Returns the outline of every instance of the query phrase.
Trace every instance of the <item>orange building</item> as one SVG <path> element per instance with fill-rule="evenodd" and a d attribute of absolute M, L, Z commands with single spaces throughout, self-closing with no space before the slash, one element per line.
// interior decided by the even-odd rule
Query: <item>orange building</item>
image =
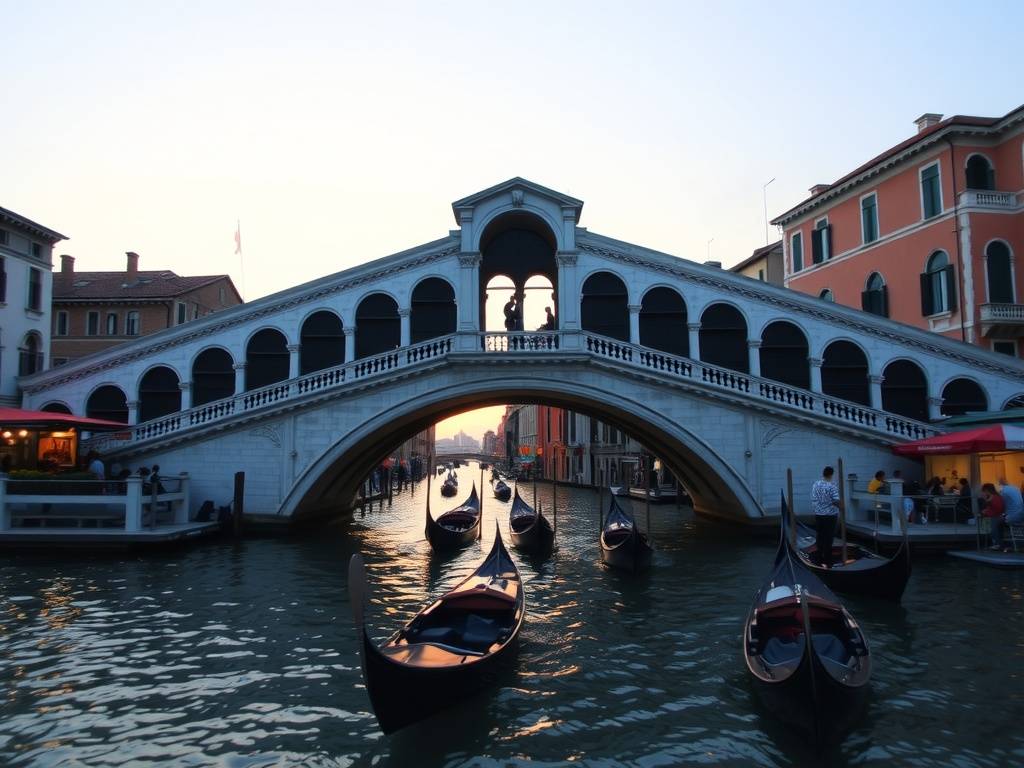
<path fill-rule="evenodd" d="M 943 116 L 929 113 L 916 120 L 917 133 L 832 183 L 814 186 L 809 197 L 772 221 L 783 228 L 786 287 L 1015 356 L 1020 356 L 1024 324 L 1024 270 L 1016 270 L 1016 257 L 1024 254 L 1024 105 L 1001 117 Z"/>

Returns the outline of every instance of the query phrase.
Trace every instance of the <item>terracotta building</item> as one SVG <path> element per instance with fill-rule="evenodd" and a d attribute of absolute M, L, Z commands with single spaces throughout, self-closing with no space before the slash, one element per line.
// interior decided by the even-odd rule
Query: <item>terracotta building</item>
<path fill-rule="evenodd" d="M 772 221 L 782 227 L 787 287 L 1010 355 L 1020 356 L 1024 325 L 1024 270 L 1016 269 L 1016 256 L 1024 254 L 1024 105 L 1001 117 L 943 116 L 929 113 L 916 120 L 918 132 L 832 183 L 813 186 L 809 197 Z"/>
<path fill-rule="evenodd" d="M 61 270 L 53 275 L 51 358 L 54 366 L 115 346 L 137 336 L 150 334 L 243 303 L 228 275 L 180 276 L 169 270 L 139 271 L 139 254 L 128 252 L 125 272 L 99 271 L 81 272 L 74 269 L 75 257 L 61 255 Z"/>

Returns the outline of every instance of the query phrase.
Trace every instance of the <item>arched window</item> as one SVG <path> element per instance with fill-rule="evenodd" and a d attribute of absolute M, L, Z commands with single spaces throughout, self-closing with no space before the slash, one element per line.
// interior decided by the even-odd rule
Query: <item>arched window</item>
<path fill-rule="evenodd" d="M 22 346 L 19 350 L 19 376 L 24 376 L 33 374 L 43 369 L 43 355 L 40 338 L 37 333 L 31 332 L 25 336 Z"/>
<path fill-rule="evenodd" d="M 883 317 L 888 317 L 888 306 L 887 287 L 881 274 L 873 271 L 866 282 L 865 289 L 862 293 L 862 310 Z"/>
<path fill-rule="evenodd" d="M 1017 409 L 1024 409 L 1024 394 L 1020 394 L 1015 396 L 1007 401 L 1002 410 Z"/>
<path fill-rule="evenodd" d="M 249 341 L 246 351 L 246 360 L 245 389 L 249 391 L 287 379 L 289 374 L 290 362 L 286 338 L 279 330 L 267 328 L 257 332 Z"/>
<path fill-rule="evenodd" d="M 676 291 L 667 287 L 657 287 L 647 291 L 644 295 L 639 316 L 639 341 L 641 345 L 685 357 L 689 356 L 689 336 L 687 326 L 687 308 L 682 296 Z"/>
<path fill-rule="evenodd" d="M 898 360 L 889 364 L 883 372 L 884 380 L 882 384 L 882 406 L 885 411 L 921 421 L 928 421 L 928 404 L 927 383 L 925 375 L 921 368 L 914 363 L 906 360 Z"/>
<path fill-rule="evenodd" d="M 44 405 L 40 410 L 44 412 L 67 414 L 72 414 L 71 409 L 64 404 L 59 402 L 52 402 Z"/>
<path fill-rule="evenodd" d="M 616 275 L 606 272 L 599 272 L 590 276 L 584 283 L 582 292 L 581 321 L 581 329 L 624 341 L 630 341 L 629 324 L 628 296 L 625 284 Z"/>
<path fill-rule="evenodd" d="M 700 359 L 707 363 L 745 373 L 749 372 L 749 358 L 746 321 L 740 312 L 730 305 L 720 303 L 709 306 L 702 314 L 699 334 L 700 348 Z"/>
<path fill-rule="evenodd" d="M 923 316 L 928 316 L 952 311 L 956 301 L 955 282 L 948 256 L 944 251 L 934 251 L 928 260 L 925 273 L 920 275 L 922 307 Z"/>
<path fill-rule="evenodd" d="M 321 310 L 310 315 L 303 323 L 300 335 L 300 375 L 332 367 L 345 362 L 345 338 L 341 319 L 331 311 Z"/>
<path fill-rule="evenodd" d="M 966 167 L 966 185 L 968 189 L 981 190 L 995 190 L 994 171 L 988 159 L 983 156 L 978 154 L 974 154 L 968 159 Z"/>
<path fill-rule="evenodd" d="M 411 301 L 411 342 L 415 344 L 430 339 L 456 332 L 457 314 L 454 290 L 449 282 L 440 278 L 433 277 L 420 281 L 413 290 Z"/>
<path fill-rule="evenodd" d="M 952 416 L 962 415 L 971 412 L 983 412 L 988 410 L 988 400 L 984 391 L 975 381 L 965 378 L 957 378 L 949 382 L 944 388 L 942 394 L 943 401 L 941 411 L 943 415 Z"/>
<path fill-rule="evenodd" d="M 397 304 L 393 298 L 383 293 L 374 293 L 364 298 L 358 306 L 356 314 L 356 358 L 362 358 L 394 350 L 401 345 L 401 325 Z"/>
<path fill-rule="evenodd" d="M 1008 247 L 1003 241 L 993 241 L 986 248 L 986 265 L 989 303 L 1015 303 L 1014 296 L 1015 295 L 1011 265 L 1013 261 Z"/>
<path fill-rule="evenodd" d="M 86 417 L 95 418 L 128 424 L 128 411 L 126 395 L 119 387 L 111 385 L 104 385 L 95 390 L 89 397 L 86 406 Z"/>
<path fill-rule="evenodd" d="M 792 323 L 784 321 L 778 321 L 768 324 L 762 334 L 760 353 L 761 376 L 796 387 L 810 389 L 810 383 L 808 343 L 802 331 Z"/>
<path fill-rule="evenodd" d="M 819 299 L 828 302 L 834 302 L 834 297 L 833 293 L 830 289 L 826 288 L 819 291 Z"/>
<path fill-rule="evenodd" d="M 192 405 L 197 406 L 229 397 L 235 394 L 235 376 L 232 356 L 225 350 L 218 348 L 209 348 L 202 351 L 196 358 L 192 366 Z"/>
<path fill-rule="evenodd" d="M 831 343 L 826 347 L 823 355 L 821 372 L 823 393 L 832 396 L 864 405 L 870 405 L 870 396 L 867 358 L 863 350 L 854 343 L 842 339 Z"/>
<path fill-rule="evenodd" d="M 158 366 L 148 370 L 139 383 L 139 421 L 144 422 L 180 411 L 181 407 L 181 393 L 178 376 L 171 368 L 164 366 Z"/>
<path fill-rule="evenodd" d="M 547 330 L 548 318 L 546 310 L 551 309 L 552 317 L 550 330 L 555 330 L 557 326 L 555 295 L 551 280 L 545 275 L 532 275 L 526 280 L 523 290 L 523 301 L 522 316 L 523 330 Z"/>

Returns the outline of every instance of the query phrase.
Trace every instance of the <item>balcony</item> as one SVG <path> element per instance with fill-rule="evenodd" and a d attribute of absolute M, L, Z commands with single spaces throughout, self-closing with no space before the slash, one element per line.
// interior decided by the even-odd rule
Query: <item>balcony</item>
<path fill-rule="evenodd" d="M 1014 339 L 1024 334 L 1024 304 L 989 303 L 980 305 L 980 317 L 982 328 L 982 335 L 989 338 L 1002 339 Z"/>
<path fill-rule="evenodd" d="M 959 204 L 963 207 L 971 207 L 998 210 L 1014 210 L 1017 206 L 1016 193 L 988 190 L 967 189 L 960 194 Z"/>

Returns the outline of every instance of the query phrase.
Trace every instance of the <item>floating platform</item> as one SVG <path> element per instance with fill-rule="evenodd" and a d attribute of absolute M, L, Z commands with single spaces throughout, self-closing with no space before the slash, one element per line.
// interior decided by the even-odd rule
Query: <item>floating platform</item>
<path fill-rule="evenodd" d="M 911 551 L 917 550 L 944 551 L 978 545 L 977 528 L 972 524 L 938 523 L 930 523 L 926 525 L 918 524 L 908 524 L 908 534 L 911 544 Z M 846 524 L 850 537 L 862 541 L 877 542 L 880 547 L 886 550 L 895 550 L 903 540 L 902 533 L 892 531 L 888 524 L 876 530 L 873 522 L 848 520 Z"/>
<path fill-rule="evenodd" d="M 966 560 L 977 562 L 993 567 L 1002 568 L 1024 568 L 1024 553 L 1004 553 L 987 550 L 978 551 L 972 550 L 951 550 L 947 554 L 951 556 Z"/>
<path fill-rule="evenodd" d="M 126 531 L 122 528 L 86 527 L 21 527 L 0 531 L 0 548 L 7 549 L 73 548 L 108 549 L 149 547 L 180 543 L 216 534 L 221 530 L 217 521 L 161 525 L 136 531 Z"/>

